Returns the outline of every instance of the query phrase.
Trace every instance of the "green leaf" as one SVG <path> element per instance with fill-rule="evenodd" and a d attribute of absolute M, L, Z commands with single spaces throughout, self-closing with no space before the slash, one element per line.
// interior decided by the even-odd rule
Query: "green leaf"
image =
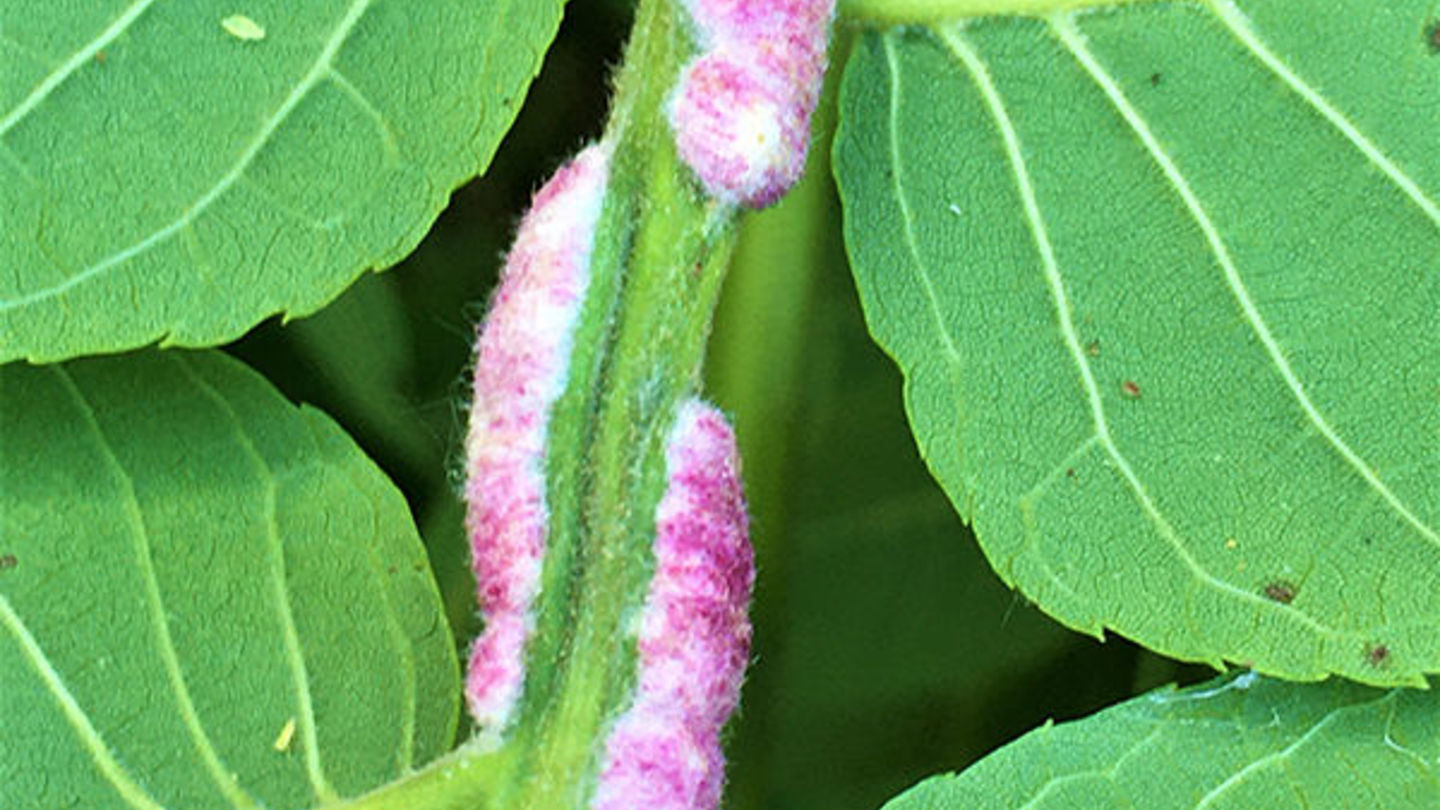
<path fill-rule="evenodd" d="M 886 810 L 957 810 L 980 807 L 1040 810 L 1124 808 L 1155 810 L 1246 810 L 1270 808 L 1423 810 L 1440 804 L 1440 698 L 1434 691 L 1397 690 L 1381 691 L 1339 681 L 1315 685 L 1283 683 L 1246 673 L 1182 691 L 1164 688 L 1079 721 L 1041 727 L 958 775 L 931 778 L 884 806 Z"/>
<path fill-rule="evenodd" d="M 559 21 L 562 0 L 447 0 L 423 3 L 375 3 L 365 0 L 294 3 L 254 0 L 248 4 L 124 2 L 32 5 L 6 1 L 0 10 L 0 227 L 0 363 L 20 357 L 40 361 L 132 348 L 152 341 L 191 346 L 227 342 L 270 314 L 305 315 L 321 307 L 366 269 L 388 267 L 413 249 L 457 186 L 484 169 L 516 111 Z"/>
<path fill-rule="evenodd" d="M 0 662 L 0 806 L 8 808 L 301 808 L 368 790 L 448 750 L 455 735 L 459 686 L 454 650 L 422 548 L 400 493 L 324 414 L 288 403 L 255 374 L 222 354 L 145 353 L 38 368 L 14 363 L 0 370 Z"/>
<path fill-rule="evenodd" d="M 1107 13 L 979 20 L 867 33 L 846 69 L 836 156 L 850 250 L 870 329 L 905 372 L 907 410 L 922 453 L 1002 577 L 1064 623 L 1095 634 L 1109 627 L 1167 655 L 1219 665 L 1223 658 L 1298 680 L 1338 673 L 1373 684 L 1422 684 L 1421 673 L 1440 671 L 1440 487 L 1440 353 L 1437 348 L 1440 165 L 1433 158 L 1440 66 L 1429 40 L 1431 3 L 1298 2 L 1236 6 L 1215 0 L 1205 4 L 1142 4 Z"/>

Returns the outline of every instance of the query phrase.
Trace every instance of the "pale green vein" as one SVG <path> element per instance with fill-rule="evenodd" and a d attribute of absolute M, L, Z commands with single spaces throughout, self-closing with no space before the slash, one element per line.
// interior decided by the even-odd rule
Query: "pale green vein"
<path fill-rule="evenodd" d="M 400 152 L 397 139 L 389 122 L 364 91 L 360 89 L 343 73 L 331 66 L 326 76 L 358 107 L 362 113 L 373 121 L 382 140 L 387 156 L 392 163 L 398 159 Z"/>
<path fill-rule="evenodd" d="M 1413 750 L 1397 742 L 1392 735 L 1393 726 L 1397 710 L 1396 704 L 1400 691 L 1393 690 L 1385 698 L 1388 706 L 1382 740 L 1387 749 L 1394 751 L 1397 755 L 1403 757 L 1419 768 L 1425 775 L 1433 787 L 1440 789 L 1440 778 L 1437 778 L 1436 766 L 1440 766 L 1440 761 L 1432 761 Z"/>
<path fill-rule="evenodd" d="M 959 360 L 960 355 L 946 326 L 940 308 L 936 291 L 928 273 L 923 271 L 924 263 L 921 257 L 916 239 L 912 212 L 902 182 L 902 170 L 899 143 L 899 113 L 901 92 L 899 67 L 892 34 L 883 38 L 890 75 L 890 125 L 891 179 L 895 197 L 901 211 L 907 248 L 917 269 L 917 276 L 924 290 L 933 321 L 945 348 L 946 355 L 952 364 Z"/>
<path fill-rule="evenodd" d="M 278 129 L 315 86 L 330 75 L 334 59 L 355 26 L 368 9 L 371 0 L 353 0 L 345 15 L 324 45 L 311 67 L 270 117 L 265 120 L 257 133 L 225 174 L 174 220 L 137 242 L 84 269 L 61 282 L 8 300 L 0 300 L 0 312 L 52 298 L 169 240 L 206 211 L 241 178 Z"/>
<path fill-rule="evenodd" d="M 195 749 L 220 792 L 232 806 L 243 810 L 259 806 L 239 785 L 232 771 L 225 766 L 202 724 L 186 681 L 166 618 L 166 611 L 154 565 L 149 533 L 136 496 L 133 480 L 120 463 L 89 402 L 67 371 L 62 366 L 52 365 L 51 369 L 76 406 L 78 411 L 97 443 L 105 464 L 123 492 L 124 508 L 131 535 L 135 539 L 137 561 L 145 586 L 146 599 L 162 662 L 183 722 L 192 739 Z"/>
<path fill-rule="evenodd" d="M 1114 779 L 1126 763 L 1153 742 L 1161 737 L 1165 729 L 1158 726 L 1143 738 L 1134 744 L 1112 764 L 1103 770 L 1089 770 L 1076 772 L 1047 781 L 1035 795 L 1017 810 L 1035 810 L 1052 791 L 1068 783 L 1086 781 L 1093 777 L 1103 777 L 1118 786 Z"/>
<path fill-rule="evenodd" d="M 1054 305 L 1062 337 L 1079 373 L 1090 407 L 1096 437 L 1160 535 L 1199 581 L 1236 598 L 1265 608 L 1286 610 L 1299 622 L 1324 635 L 1338 635 L 1335 631 L 1295 608 L 1277 603 L 1235 586 L 1214 576 L 1197 561 L 1152 498 L 1112 436 L 1099 387 L 1096 383 L 1074 324 L 1068 296 L 1042 216 L 1017 133 L 985 63 L 962 34 L 961 25 L 936 29 L 952 52 L 966 67 L 983 97 L 1001 134 L 1022 200 L 1025 215 L 1041 258 L 1044 273 Z"/>
<path fill-rule="evenodd" d="M 31 186 L 36 187 L 40 185 L 38 180 L 30 169 L 16 153 L 4 142 L 0 140 L 0 158 L 4 158 L 4 162 L 12 166 L 17 174 Z"/>
<path fill-rule="evenodd" d="M 1440 228 L 1440 208 L 1409 175 L 1398 166 L 1370 139 L 1318 91 L 1306 82 L 1267 46 L 1244 15 L 1231 0 L 1205 0 L 1206 4 L 1237 40 L 1253 53 L 1256 58 L 1347 138 L 1358 151 L 1411 199 L 1436 226 Z"/>
<path fill-rule="evenodd" d="M 1344 460 L 1390 508 L 1431 544 L 1440 546 L 1440 536 L 1393 493 L 1364 459 L 1359 456 L 1337 432 L 1310 398 L 1250 295 L 1222 237 L 1199 199 L 1178 167 L 1156 138 L 1145 120 L 1089 49 L 1071 14 L 1050 17 L 1051 27 L 1141 141 L 1195 221 L 1221 269 L 1230 290 L 1250 326 L 1308 421 Z"/>
<path fill-rule="evenodd" d="M 1206 793 L 1196 804 L 1194 810 L 1205 810 L 1212 802 L 1221 797 L 1257 772 L 1278 762 L 1282 762 L 1292 756 L 1301 748 L 1309 742 L 1345 710 L 1338 709 L 1329 713 L 1293 742 L 1284 748 L 1259 758 L 1237 771 Z"/>
<path fill-rule="evenodd" d="M 92 40 L 43 79 L 28 96 L 0 121 L 0 138 L 3 136 L 82 66 L 91 62 L 97 53 L 121 34 L 153 4 L 156 0 L 136 0 Z"/>
<path fill-rule="evenodd" d="M 954 56 L 960 60 L 970 73 L 977 88 L 982 95 L 1001 135 L 1021 199 L 1027 223 L 1042 263 L 1043 271 L 1052 298 L 1063 339 L 1080 376 L 1088 401 L 1097 439 L 1112 456 L 1117 456 L 1100 393 L 1073 322 L 1069 299 L 1037 200 L 1018 136 L 1005 105 L 992 80 L 987 66 L 963 36 L 959 25 L 937 29 L 939 34 Z"/>
<path fill-rule="evenodd" d="M 28 662 L 59 705 L 69 723 L 89 753 L 97 768 L 126 804 L 138 810 L 165 810 L 138 784 L 132 780 L 101 738 L 34 637 L 4 595 L 0 593 L 0 621 L 17 641 Z"/>
<path fill-rule="evenodd" d="M 310 688 L 310 680 L 287 588 L 283 542 L 279 535 L 277 516 L 277 491 L 275 474 L 252 441 L 242 421 L 226 399 L 184 360 L 178 358 L 174 361 L 207 398 L 211 399 L 228 418 L 238 442 L 254 463 L 257 473 L 265 483 L 264 510 L 268 543 L 270 547 L 269 579 L 289 665 L 295 685 L 297 707 L 297 728 L 304 751 L 307 774 L 317 798 L 323 804 L 338 801 L 339 795 L 329 783 L 321 761 L 313 700 Z"/>

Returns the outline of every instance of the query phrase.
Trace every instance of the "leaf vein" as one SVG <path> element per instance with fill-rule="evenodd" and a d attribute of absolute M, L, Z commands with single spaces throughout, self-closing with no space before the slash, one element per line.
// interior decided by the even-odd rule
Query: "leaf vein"
<path fill-rule="evenodd" d="M 1254 773 L 1274 763 L 1287 761 L 1292 755 L 1309 742 L 1323 729 L 1342 713 L 1341 708 L 1328 713 L 1301 736 L 1281 750 L 1272 752 L 1253 761 L 1224 780 L 1202 796 L 1195 806 L 1194 810 L 1204 810 L 1214 801 L 1249 778 Z"/>
<path fill-rule="evenodd" d="M 960 356 L 952 336 L 946 327 L 940 308 L 937 294 L 921 256 L 916 238 L 912 210 L 902 182 L 902 163 L 899 146 L 899 113 L 901 92 L 900 73 L 894 43 L 894 34 L 888 34 L 883 38 L 891 82 L 889 116 L 891 179 L 896 200 L 901 210 L 906 244 L 911 257 L 915 273 L 925 293 L 933 324 L 943 344 L 947 360 L 953 365 L 959 362 Z"/>
<path fill-rule="evenodd" d="M 1206 4 L 1237 40 L 1249 50 L 1260 62 L 1329 122 L 1373 165 L 1377 168 L 1417 206 L 1434 225 L 1440 228 L 1440 208 L 1409 175 L 1396 164 L 1345 115 L 1312 86 L 1306 82 L 1280 57 L 1271 51 L 1243 13 L 1232 0 L 1205 0 Z"/>
<path fill-rule="evenodd" d="M 389 121 L 365 93 L 352 82 L 344 73 L 331 66 L 328 70 L 327 76 L 356 106 L 361 112 L 373 121 L 384 145 L 387 156 L 392 162 L 397 161 L 400 153 L 397 139 Z"/>

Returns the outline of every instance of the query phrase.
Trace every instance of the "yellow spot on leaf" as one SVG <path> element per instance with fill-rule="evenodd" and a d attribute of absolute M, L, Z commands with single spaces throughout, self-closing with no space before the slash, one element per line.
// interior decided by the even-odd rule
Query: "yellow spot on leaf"
<path fill-rule="evenodd" d="M 1232 538 L 1227 538 L 1223 546 L 1228 550 L 1233 550 L 1238 547 L 1238 543 L 1236 539 Z"/>
<path fill-rule="evenodd" d="M 221 26 L 229 34 L 243 41 L 257 41 L 265 38 L 266 32 L 264 28 L 255 21 L 247 16 L 240 14 L 235 14 L 221 20 Z"/>
<path fill-rule="evenodd" d="M 282 753 L 288 751 L 294 736 L 296 729 L 296 720 L 292 717 L 286 721 L 279 733 L 273 744 L 274 750 Z"/>

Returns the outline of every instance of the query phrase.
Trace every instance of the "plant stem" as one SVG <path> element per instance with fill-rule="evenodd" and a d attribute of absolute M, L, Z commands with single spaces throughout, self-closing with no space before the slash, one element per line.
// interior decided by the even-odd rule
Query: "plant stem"
<path fill-rule="evenodd" d="M 677 400 L 694 390 L 718 293 L 733 242 L 733 211 L 700 197 L 675 151 L 664 109 L 680 68 L 693 52 L 682 10 L 671 0 L 642 0 L 618 84 L 614 111 L 606 137 L 615 147 L 611 186 L 592 261 L 592 292 L 575 343 L 600 347 L 574 357 L 572 386 L 554 416 L 550 469 L 553 510 L 540 642 L 546 652 L 531 655 L 532 666 L 552 665 L 531 716 L 525 716 L 526 773 L 539 776 L 518 787 L 517 807 L 577 807 L 600 766 L 600 749 L 611 719 L 627 706 L 633 682 L 635 650 L 627 619 L 642 602 L 653 565 L 654 510 L 664 484 L 664 442 Z"/>

